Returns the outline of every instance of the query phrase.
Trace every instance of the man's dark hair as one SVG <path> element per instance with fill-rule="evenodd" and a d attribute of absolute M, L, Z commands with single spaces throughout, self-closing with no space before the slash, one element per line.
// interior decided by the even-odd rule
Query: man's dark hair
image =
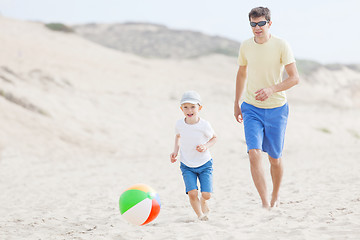
<path fill-rule="evenodd" d="M 270 10 L 268 8 L 264 7 L 258 7 L 254 8 L 250 11 L 249 16 L 249 21 L 251 21 L 251 18 L 257 18 L 262 17 L 264 16 L 267 21 L 270 21 L 271 15 Z"/>

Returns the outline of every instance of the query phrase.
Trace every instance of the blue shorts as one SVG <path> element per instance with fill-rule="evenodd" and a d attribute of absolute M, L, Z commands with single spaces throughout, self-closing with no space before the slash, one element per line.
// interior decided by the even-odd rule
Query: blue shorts
<path fill-rule="evenodd" d="M 266 109 L 258 108 L 250 104 L 243 102 L 241 106 L 241 110 L 243 118 L 244 124 L 245 136 L 247 147 L 247 151 L 254 149 L 259 149 L 263 151 L 268 153 L 270 157 L 277 159 L 281 157 L 283 149 L 284 144 L 285 132 L 288 118 L 289 108 L 287 103 L 280 107 L 270 109 Z"/>
<path fill-rule="evenodd" d="M 213 166 L 213 160 L 211 159 L 206 163 L 199 167 L 193 168 L 189 167 L 182 163 L 181 162 L 180 168 L 182 172 L 183 177 L 186 189 L 186 193 L 187 195 L 189 191 L 193 190 L 198 189 L 197 183 L 197 179 L 199 179 L 201 190 L 201 192 L 212 192 L 213 188 L 212 189 L 213 181 L 213 174 L 212 176 L 213 169 L 212 164 Z"/>

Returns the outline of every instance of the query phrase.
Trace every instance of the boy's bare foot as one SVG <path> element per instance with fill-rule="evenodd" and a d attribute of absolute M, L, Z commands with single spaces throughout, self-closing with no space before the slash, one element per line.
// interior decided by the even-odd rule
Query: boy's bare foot
<path fill-rule="evenodd" d="M 280 203 L 280 198 L 277 196 L 274 197 L 273 195 L 270 205 L 272 209 L 274 207 L 279 207 Z"/>
<path fill-rule="evenodd" d="M 205 199 L 201 197 L 200 201 L 201 207 L 201 209 L 205 216 L 206 215 L 210 212 L 208 211 L 210 211 L 206 200 Z"/>
<path fill-rule="evenodd" d="M 208 221 L 209 220 L 208 216 L 204 215 L 202 215 L 197 218 L 201 221 Z"/>

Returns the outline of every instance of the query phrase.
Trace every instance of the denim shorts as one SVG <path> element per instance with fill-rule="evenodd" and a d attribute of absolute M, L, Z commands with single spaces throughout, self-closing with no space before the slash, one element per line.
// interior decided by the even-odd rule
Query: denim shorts
<path fill-rule="evenodd" d="M 287 103 L 280 107 L 270 109 L 266 109 L 258 108 L 250 104 L 243 102 L 241 108 L 244 124 L 245 136 L 247 147 L 247 151 L 254 149 L 259 149 L 263 151 L 268 153 L 270 157 L 277 159 L 281 157 L 283 149 L 285 136 L 285 132 L 288 118 L 289 108 Z"/>
<path fill-rule="evenodd" d="M 197 183 L 197 179 L 199 179 L 200 184 L 201 192 L 212 192 L 213 188 L 212 186 L 213 184 L 213 161 L 212 159 L 199 167 L 193 168 L 189 167 L 182 163 L 181 163 L 180 167 L 184 181 L 186 189 L 186 193 L 187 195 L 189 191 L 193 190 L 198 189 Z"/>

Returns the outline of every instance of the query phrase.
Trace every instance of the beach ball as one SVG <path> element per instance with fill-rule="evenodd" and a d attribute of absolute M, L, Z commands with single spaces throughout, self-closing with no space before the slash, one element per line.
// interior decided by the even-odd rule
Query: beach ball
<path fill-rule="evenodd" d="M 123 217 L 129 222 L 135 225 L 144 225 L 154 220 L 159 214 L 161 205 L 160 201 L 159 196 L 152 188 L 144 184 L 137 184 L 127 189 L 121 194 L 119 202 L 120 212 Z"/>

